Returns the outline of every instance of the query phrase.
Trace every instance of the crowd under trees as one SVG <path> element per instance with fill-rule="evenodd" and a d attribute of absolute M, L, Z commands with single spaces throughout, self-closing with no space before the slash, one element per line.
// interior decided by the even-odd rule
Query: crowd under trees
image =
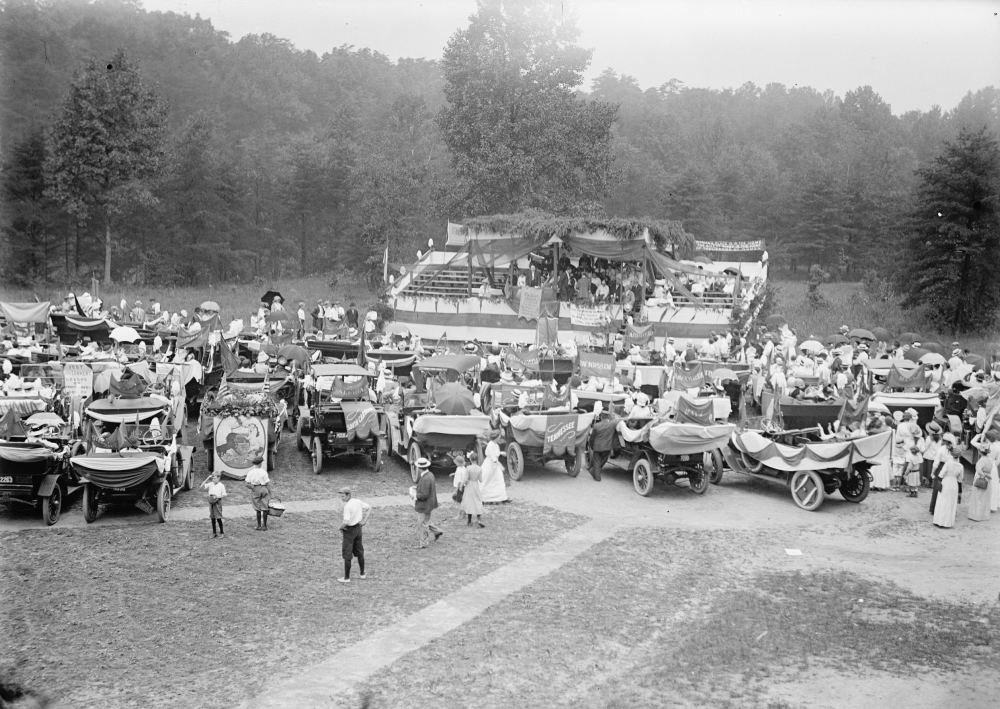
<path fill-rule="evenodd" d="M 71 283 L 91 278 L 179 285 L 328 273 L 339 268 L 378 270 L 387 244 L 391 262 L 408 263 L 429 237 L 441 239 L 446 221 L 529 210 L 572 216 L 644 218 L 679 221 L 686 232 L 702 240 L 766 239 L 774 267 L 804 275 L 816 263 L 836 278 L 860 279 L 873 268 L 886 276 L 912 267 L 925 275 L 899 281 L 921 308 L 964 281 L 970 285 L 959 309 L 950 300 L 937 316 L 970 328 L 989 312 L 969 301 L 1000 304 L 1000 277 L 987 268 L 997 249 L 997 136 L 1000 131 L 1000 91 L 991 86 L 967 94 L 956 107 L 897 113 L 868 85 L 839 96 L 807 87 L 745 85 L 725 90 L 688 87 L 676 78 L 651 89 L 609 68 L 585 87 L 591 52 L 576 45 L 578 32 L 551 0 L 481 0 L 467 27 L 456 29 L 440 60 L 390 59 L 374 50 L 341 45 L 320 56 L 267 33 L 233 40 L 200 17 L 151 12 L 128 0 L 5 0 L 0 6 L 0 43 L 4 48 L 0 101 L 3 212 L 0 277 L 12 283 Z"/>

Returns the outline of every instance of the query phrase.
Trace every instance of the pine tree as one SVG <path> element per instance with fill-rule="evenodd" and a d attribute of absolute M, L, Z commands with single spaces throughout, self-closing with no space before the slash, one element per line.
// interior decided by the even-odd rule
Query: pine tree
<path fill-rule="evenodd" d="M 994 323 L 1000 302 L 1000 271 L 995 267 L 1000 259 L 1000 143 L 984 128 L 977 131 L 962 130 L 955 141 L 946 143 L 944 151 L 929 167 L 918 172 L 921 180 L 917 201 L 911 216 L 911 232 L 908 240 L 912 262 L 900 284 L 909 291 L 905 304 L 910 307 L 926 306 L 932 316 L 955 332 L 984 330 Z"/>
<path fill-rule="evenodd" d="M 105 231 L 105 281 L 110 282 L 114 221 L 132 205 L 150 205 L 156 201 L 151 188 L 151 181 L 158 176 L 164 161 L 164 132 L 166 127 L 167 109 L 155 91 L 143 84 L 137 64 L 120 48 L 105 66 L 91 59 L 83 71 L 76 74 L 49 137 L 49 156 L 45 163 L 46 193 L 77 218 L 86 221 L 96 216 L 103 220 Z"/>

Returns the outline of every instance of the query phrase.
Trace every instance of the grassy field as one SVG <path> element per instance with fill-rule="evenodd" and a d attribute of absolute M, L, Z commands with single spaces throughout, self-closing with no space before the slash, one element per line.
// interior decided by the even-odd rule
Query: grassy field
<path fill-rule="evenodd" d="M 837 571 L 762 570 L 749 561 L 767 540 L 764 534 L 643 529 L 622 532 L 483 614 L 475 624 L 458 629 L 372 677 L 365 688 L 372 706 L 399 708 L 414 706 L 499 708 L 514 705 L 526 707 L 722 707 L 732 709 L 774 709 L 766 694 L 768 686 L 783 680 L 787 672 L 820 665 L 835 667 L 844 678 L 870 670 L 887 670 L 901 677 L 993 666 L 998 656 L 1000 612 L 995 605 L 954 604 L 917 597 L 898 587 Z"/>
<path fill-rule="evenodd" d="M 1000 339 L 994 334 L 984 334 L 974 337 L 963 336 L 955 337 L 949 332 L 942 332 L 925 321 L 918 314 L 903 310 L 896 300 L 881 302 L 868 297 L 861 283 L 853 282 L 830 283 L 820 286 L 820 293 L 829 303 L 829 307 L 814 309 L 810 307 L 807 297 L 807 283 L 800 281 L 773 281 L 779 292 L 774 312 L 783 315 L 797 335 L 800 342 L 810 338 L 821 338 L 839 331 L 840 326 L 847 325 L 850 329 L 881 327 L 896 335 L 906 332 L 914 332 L 922 336 L 924 342 L 942 342 L 950 351 L 950 343 L 957 340 L 974 352 L 989 355 L 989 344 Z"/>
<path fill-rule="evenodd" d="M 263 689 L 272 677 L 315 662 L 420 609 L 584 521 L 580 517 L 517 501 L 491 511 L 486 530 L 450 522 L 455 510 L 448 501 L 437 517 L 446 535 L 427 550 L 415 551 L 414 514 L 408 506 L 375 509 L 364 534 L 369 578 L 342 585 L 334 580 L 342 574 L 338 512 L 318 512 L 287 516 L 267 534 L 254 533 L 249 519 L 228 520 L 226 539 L 210 539 L 208 522 L 172 522 L 167 525 L 43 530 L 0 535 L 0 573 L 6 582 L 0 586 L 0 678 L 37 690 L 67 707 L 231 707 Z"/>

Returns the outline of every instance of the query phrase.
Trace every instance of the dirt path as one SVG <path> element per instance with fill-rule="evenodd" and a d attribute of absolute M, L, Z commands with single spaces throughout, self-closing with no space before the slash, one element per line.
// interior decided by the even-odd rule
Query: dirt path
<path fill-rule="evenodd" d="M 359 706 L 354 688 L 376 672 L 476 617 L 508 596 L 557 569 L 612 534 L 613 528 L 605 522 L 595 521 L 580 526 L 529 552 L 515 562 L 507 565 L 450 594 L 436 603 L 330 657 L 322 663 L 306 668 L 296 676 L 244 704 L 245 709 L 296 709 L 300 707 L 324 707 Z"/>

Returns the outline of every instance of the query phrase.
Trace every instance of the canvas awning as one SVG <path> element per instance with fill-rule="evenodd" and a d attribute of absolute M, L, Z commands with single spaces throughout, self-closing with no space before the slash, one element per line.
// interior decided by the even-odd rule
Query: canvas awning
<path fill-rule="evenodd" d="M 47 323 L 49 317 L 50 303 L 47 301 L 39 303 L 10 303 L 0 302 L 0 310 L 8 323 Z"/>

